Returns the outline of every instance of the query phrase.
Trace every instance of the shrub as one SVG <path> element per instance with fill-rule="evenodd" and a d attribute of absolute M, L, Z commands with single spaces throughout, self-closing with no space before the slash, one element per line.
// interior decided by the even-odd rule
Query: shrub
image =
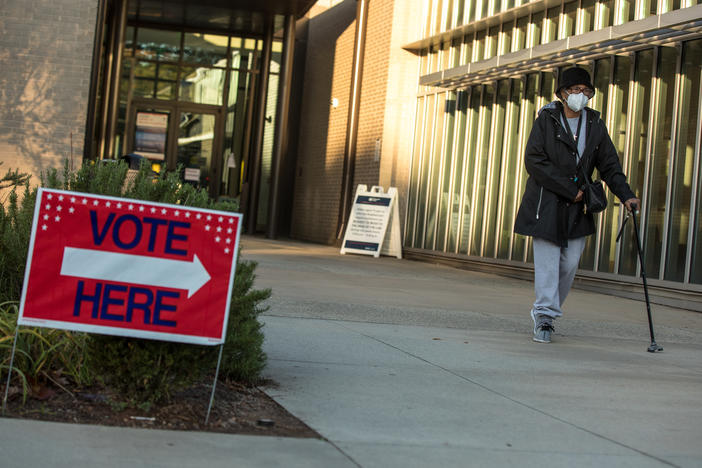
<path fill-rule="evenodd" d="M 13 369 L 17 379 L 21 382 L 24 400 L 30 394 L 36 396 L 44 396 L 49 382 L 62 388 L 67 378 L 78 384 L 90 383 L 90 375 L 84 367 L 83 352 L 86 334 L 74 334 L 64 330 L 41 328 L 22 327 L 18 330 Z M 17 326 L 17 303 L 0 303 L 0 367 L 6 371 L 10 368 L 11 351 Z"/>
<path fill-rule="evenodd" d="M 214 370 L 219 348 L 198 346 L 175 343 L 88 334 L 79 346 L 85 350 L 86 362 L 75 382 L 88 380 L 86 372 L 118 391 L 128 403 L 145 406 L 169 399 L 176 390 L 200 379 L 207 373 Z M 203 208 L 235 211 L 239 208 L 235 200 L 228 199 L 215 202 L 208 195 L 206 191 L 181 182 L 178 173 L 163 171 L 158 177 L 152 174 L 148 164 L 144 164 L 131 182 L 126 182 L 127 166 L 124 162 L 102 163 L 86 163 L 77 171 L 71 171 L 67 163 L 62 172 L 50 170 L 42 176 L 42 184 L 47 187 L 83 192 Z M 244 383 L 255 383 L 265 365 L 266 357 L 262 350 L 263 336 L 257 317 L 264 309 L 262 304 L 270 295 L 270 290 L 253 290 L 255 263 L 239 260 L 237 268 L 232 297 L 221 371 L 222 378 L 234 379 Z M 14 247 L 21 247 L 14 262 L 3 262 L 7 267 L 0 265 L 0 281 L 5 281 L 11 287 L 7 297 L 16 301 L 20 296 L 36 192 L 25 185 L 25 196 L 18 205 L 17 196 L 11 197 L 7 212 L 0 212 L 0 227 L 3 241 L 7 233 Z M 7 229 L 22 232 L 9 235 Z"/>
<path fill-rule="evenodd" d="M 10 193 L 7 201 L 4 205 L 0 205 L 0 303 L 20 300 L 30 236 L 37 190 L 31 189 L 26 181 L 23 194 L 20 200 L 15 187 Z"/>

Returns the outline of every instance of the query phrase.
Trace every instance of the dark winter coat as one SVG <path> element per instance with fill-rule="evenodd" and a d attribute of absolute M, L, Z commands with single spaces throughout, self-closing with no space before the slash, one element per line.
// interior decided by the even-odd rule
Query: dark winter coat
<path fill-rule="evenodd" d="M 577 169 L 576 144 L 561 122 L 562 105 L 558 100 L 541 109 L 530 134 L 525 151 L 525 165 L 529 176 L 514 227 L 516 233 L 545 239 L 562 246 L 567 246 L 567 240 L 593 234 L 595 230 L 594 215 L 584 213 L 583 202 L 573 203 L 583 182 L 582 172 Z M 626 181 L 618 157 L 617 152 L 597 111 L 586 107 L 586 145 L 581 161 L 586 163 L 584 170 L 590 177 L 596 167 L 609 188 L 620 200 L 625 201 L 635 197 Z"/>

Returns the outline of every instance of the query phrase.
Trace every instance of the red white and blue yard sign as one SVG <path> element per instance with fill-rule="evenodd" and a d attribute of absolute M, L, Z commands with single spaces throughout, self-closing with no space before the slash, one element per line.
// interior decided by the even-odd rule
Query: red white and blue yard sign
<path fill-rule="evenodd" d="M 23 325 L 48 327 L 106 334 L 210 345 L 223 343 L 225 334 L 239 242 L 241 214 L 41 188 L 38 192 L 18 322 Z"/>

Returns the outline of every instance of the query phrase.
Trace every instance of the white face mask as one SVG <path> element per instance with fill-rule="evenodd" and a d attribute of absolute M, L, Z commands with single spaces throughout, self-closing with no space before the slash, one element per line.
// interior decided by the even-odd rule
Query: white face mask
<path fill-rule="evenodd" d="M 584 93 L 574 93 L 568 95 L 567 102 L 568 107 L 575 112 L 580 112 L 585 106 L 589 99 Z"/>

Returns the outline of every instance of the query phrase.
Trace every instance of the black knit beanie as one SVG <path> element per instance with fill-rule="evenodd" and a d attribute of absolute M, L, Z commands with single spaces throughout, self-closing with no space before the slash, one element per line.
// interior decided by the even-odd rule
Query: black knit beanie
<path fill-rule="evenodd" d="M 584 85 L 591 89 L 594 93 L 595 89 L 591 82 L 590 76 L 587 70 L 579 67 L 573 67 L 565 70 L 560 74 L 558 87 L 555 93 L 560 99 L 560 93 L 564 88 L 568 88 L 575 85 Z"/>

